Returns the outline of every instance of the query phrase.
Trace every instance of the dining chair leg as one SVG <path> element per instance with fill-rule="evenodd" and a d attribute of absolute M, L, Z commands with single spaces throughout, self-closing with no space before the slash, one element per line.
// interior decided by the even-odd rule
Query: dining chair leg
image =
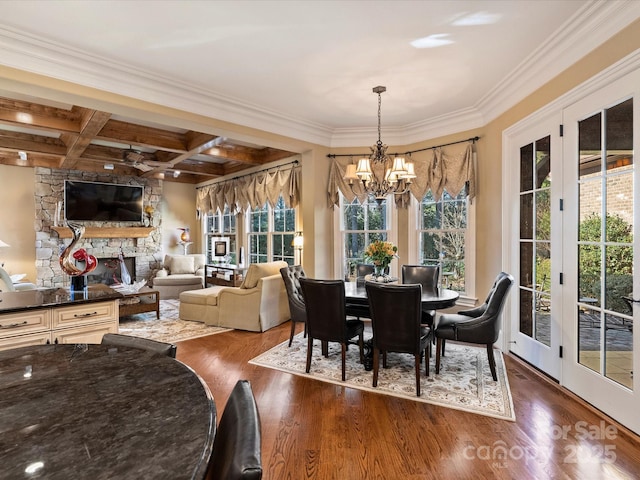
<path fill-rule="evenodd" d="M 420 354 L 415 354 L 414 359 L 415 357 L 415 368 L 416 384 L 416 388 L 417 396 L 419 397 L 421 393 L 420 390 Z"/>
<path fill-rule="evenodd" d="M 383 368 L 387 368 L 387 352 L 385 351 L 382 352 L 383 358 Z"/>
<path fill-rule="evenodd" d="M 379 353 L 380 353 L 379 349 L 374 347 L 373 350 L 373 387 L 377 387 L 378 380 L 379 366 Z"/>
<path fill-rule="evenodd" d="M 307 356 L 306 369 L 306 373 L 309 373 L 310 369 L 313 344 L 313 338 L 310 336 L 308 336 L 307 347 Z"/>
<path fill-rule="evenodd" d="M 346 377 L 345 373 L 346 365 L 346 349 L 347 345 L 346 342 L 342 342 L 344 343 L 341 343 L 341 356 L 342 376 L 342 381 L 345 381 Z"/>
<path fill-rule="evenodd" d="M 321 341 L 321 350 L 322 354 L 326 359 L 328 356 L 328 342 L 326 341 Z"/>
<path fill-rule="evenodd" d="M 441 349 L 443 341 L 443 339 L 439 338 L 437 338 L 436 353 L 436 358 L 435 373 L 439 375 L 440 365 L 440 361 Z"/>
<path fill-rule="evenodd" d="M 429 376 L 429 371 L 430 365 L 429 367 L 430 359 L 430 352 L 429 354 L 430 345 L 431 341 L 429 339 L 427 346 L 426 346 L 424 351 L 425 363 L 426 364 L 425 368 L 425 372 L 427 377 Z"/>
<path fill-rule="evenodd" d="M 490 369 L 494 381 L 497 381 L 497 376 L 495 359 L 493 349 L 493 345 L 491 344 L 487 344 L 487 351 Z"/>
<path fill-rule="evenodd" d="M 364 362 L 364 340 L 363 333 L 360 333 L 359 338 L 359 343 L 360 359 L 360 363 L 363 364 Z"/>
<path fill-rule="evenodd" d="M 293 339 L 293 338 L 295 335 L 295 323 L 296 323 L 292 318 L 291 321 L 291 326 L 290 337 L 288 346 L 291 347 Z"/>

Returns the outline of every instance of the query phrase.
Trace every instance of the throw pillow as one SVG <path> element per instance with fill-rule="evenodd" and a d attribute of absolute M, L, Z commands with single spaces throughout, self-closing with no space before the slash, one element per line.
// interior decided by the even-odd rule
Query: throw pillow
<path fill-rule="evenodd" d="M 259 264 L 252 264 L 250 265 L 244 280 L 240 288 L 245 289 L 255 288 L 261 278 L 273 275 L 280 275 L 280 269 L 289 265 L 283 261 L 278 261 L 276 262 L 271 262 Z"/>
<path fill-rule="evenodd" d="M 176 256 L 172 258 L 169 267 L 171 274 L 193 274 L 195 271 L 194 258 L 190 256 Z"/>

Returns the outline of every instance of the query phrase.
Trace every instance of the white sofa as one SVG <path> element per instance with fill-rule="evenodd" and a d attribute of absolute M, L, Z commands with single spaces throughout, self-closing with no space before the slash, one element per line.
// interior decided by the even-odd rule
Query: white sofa
<path fill-rule="evenodd" d="M 155 276 L 152 280 L 153 289 L 158 291 L 161 299 L 177 299 L 180 293 L 185 291 L 204 288 L 205 282 L 205 268 L 206 256 L 203 254 L 197 254 L 177 255 L 167 254 L 164 259 L 163 268 L 157 272 Z"/>
<path fill-rule="evenodd" d="M 179 296 L 180 300 L 179 317 L 184 320 L 199 321 L 211 325 L 228 328 L 260 332 L 265 331 L 290 319 L 288 301 L 285 286 L 279 270 L 289 265 L 283 261 L 258 264 L 251 264 L 240 287 L 213 286 L 199 290 L 181 292 Z"/>

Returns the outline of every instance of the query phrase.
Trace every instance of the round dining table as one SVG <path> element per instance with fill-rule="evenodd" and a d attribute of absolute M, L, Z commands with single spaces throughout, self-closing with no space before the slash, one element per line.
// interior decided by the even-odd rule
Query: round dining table
<path fill-rule="evenodd" d="M 89 344 L 55 344 L 26 347 L 0 351 L 0 479 L 61 479 L 84 478 L 95 480 L 106 479 L 205 479 L 216 430 L 216 412 L 215 403 L 207 386 L 191 368 L 170 357 L 134 348 Z"/>
<path fill-rule="evenodd" d="M 453 290 L 440 288 L 437 294 L 423 290 L 421 300 L 423 309 L 434 310 L 440 310 L 454 306 L 459 297 L 459 293 Z M 368 305 L 367 293 L 364 284 L 358 286 L 357 282 L 345 282 L 345 296 L 346 302 L 354 304 Z"/>

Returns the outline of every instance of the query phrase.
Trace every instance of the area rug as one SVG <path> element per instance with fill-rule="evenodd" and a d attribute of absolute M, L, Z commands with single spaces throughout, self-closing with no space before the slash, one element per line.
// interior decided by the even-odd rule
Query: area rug
<path fill-rule="evenodd" d="M 229 331 L 230 329 L 206 325 L 200 322 L 188 321 L 179 319 L 179 300 L 168 299 L 160 301 L 160 319 L 156 318 L 155 312 L 137 314 L 120 318 L 119 327 L 119 333 L 172 343 Z"/>
<path fill-rule="evenodd" d="M 495 352 L 498 382 L 492 380 L 485 348 L 448 342 L 446 346 L 446 356 L 442 357 L 440 373 L 435 375 L 435 358 L 431 359 L 430 377 L 426 377 L 422 366 L 421 397 L 416 397 L 414 360 L 412 355 L 388 353 L 388 369 L 380 368 L 377 387 L 372 387 L 373 371 L 366 371 L 359 361 L 358 348 L 352 346 L 347 350 L 346 382 L 341 382 L 341 363 L 340 344 L 330 343 L 328 359 L 321 355 L 319 340 L 314 345 L 310 373 L 305 373 L 307 341 L 301 333 L 295 336 L 291 347 L 287 346 L 288 340 L 253 359 L 248 363 L 348 387 L 474 413 L 511 421 L 515 421 L 513 402 L 502 356 L 499 350 Z"/>

